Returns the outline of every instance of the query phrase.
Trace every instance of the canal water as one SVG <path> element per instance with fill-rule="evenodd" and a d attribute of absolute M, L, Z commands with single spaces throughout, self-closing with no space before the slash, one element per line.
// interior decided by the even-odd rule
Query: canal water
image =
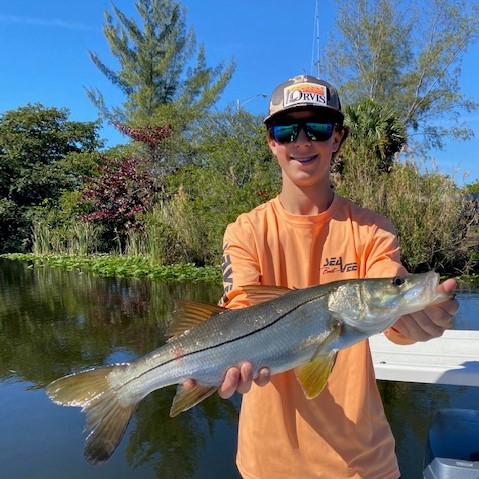
<path fill-rule="evenodd" d="M 175 387 L 154 392 L 141 403 L 119 447 L 109 462 L 99 466 L 91 466 L 82 458 L 84 417 L 78 408 L 66 408 L 55 405 L 45 395 L 44 388 L 49 382 L 63 375 L 96 365 L 130 360 L 153 350 L 162 344 L 166 325 L 170 319 L 175 298 L 215 303 L 221 294 L 220 287 L 203 284 L 168 284 L 135 279 L 106 278 L 49 268 L 37 268 L 27 262 L 0 260 L 0 478 L 17 479 L 239 479 L 234 463 L 239 397 L 224 402 L 215 395 L 172 420 L 168 415 Z M 380 382 L 379 386 L 397 443 L 397 450 L 403 478 L 420 479 L 427 431 L 434 411 L 441 407 L 479 408 L 479 388 L 409 383 Z M 479 292 L 469 289 L 459 295 L 463 315 L 470 315 L 479 308 Z"/>

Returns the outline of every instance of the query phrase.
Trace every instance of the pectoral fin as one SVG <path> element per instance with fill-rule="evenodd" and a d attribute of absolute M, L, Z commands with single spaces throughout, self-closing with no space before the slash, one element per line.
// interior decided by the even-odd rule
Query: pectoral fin
<path fill-rule="evenodd" d="M 191 388 L 186 388 L 182 385 L 179 385 L 170 410 L 170 417 L 174 417 L 182 412 L 191 408 L 214 393 L 217 389 L 217 386 L 206 386 L 197 384 Z"/>
<path fill-rule="evenodd" d="M 343 331 L 343 327 L 344 327 L 342 322 L 336 319 L 334 315 L 331 315 L 332 317 L 331 331 L 327 335 L 320 343 L 318 347 L 313 355 L 310 360 L 310 362 L 314 362 L 316 358 L 322 354 L 326 347 L 340 336 L 342 335 Z"/>
<path fill-rule="evenodd" d="M 319 395 L 325 386 L 332 370 L 336 359 L 337 351 L 332 351 L 325 355 L 320 355 L 314 360 L 296 368 L 295 369 L 295 373 L 298 380 L 301 385 L 307 399 L 313 399 Z"/>
<path fill-rule="evenodd" d="M 318 396 L 325 386 L 332 370 L 337 356 L 337 350 L 331 350 L 327 353 L 324 352 L 327 346 L 329 345 L 343 333 L 343 325 L 341 321 L 337 319 L 332 314 L 331 322 L 331 330 L 323 340 L 319 344 L 310 361 L 303 365 L 296 368 L 295 371 L 296 376 L 302 387 L 306 397 L 312 399 Z"/>

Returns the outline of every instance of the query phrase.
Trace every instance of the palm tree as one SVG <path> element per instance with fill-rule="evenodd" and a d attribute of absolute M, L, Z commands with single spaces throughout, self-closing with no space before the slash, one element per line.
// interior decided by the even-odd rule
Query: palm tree
<path fill-rule="evenodd" d="M 348 178 L 355 181 L 364 176 L 376 176 L 390 171 L 396 155 L 406 143 L 406 128 L 400 121 L 396 113 L 383 107 L 372 100 L 366 99 L 355 104 L 347 106 L 344 111 L 346 124 L 350 128 L 349 137 L 341 150 L 340 154 L 335 157 L 332 163 L 333 183 L 347 181 Z"/>

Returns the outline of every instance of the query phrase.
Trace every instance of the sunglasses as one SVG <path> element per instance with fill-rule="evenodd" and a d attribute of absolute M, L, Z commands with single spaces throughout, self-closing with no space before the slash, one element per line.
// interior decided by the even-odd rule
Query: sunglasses
<path fill-rule="evenodd" d="M 321 123 L 313 121 L 296 121 L 290 123 L 270 125 L 269 129 L 270 133 L 274 140 L 279 143 L 291 143 L 297 140 L 301 127 L 304 130 L 308 138 L 313 141 L 325 141 L 330 139 L 333 134 L 335 123 Z"/>

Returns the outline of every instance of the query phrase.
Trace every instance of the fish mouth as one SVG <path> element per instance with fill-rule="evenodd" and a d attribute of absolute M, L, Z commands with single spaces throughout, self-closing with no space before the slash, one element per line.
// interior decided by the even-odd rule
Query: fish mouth
<path fill-rule="evenodd" d="M 439 283 L 439 274 L 435 272 L 431 271 L 417 276 L 417 281 L 413 284 L 409 290 L 405 292 L 403 297 L 406 302 L 412 305 L 417 303 L 426 301 L 429 302 L 433 301 L 442 297 L 442 293 L 437 293 L 437 287 Z"/>

